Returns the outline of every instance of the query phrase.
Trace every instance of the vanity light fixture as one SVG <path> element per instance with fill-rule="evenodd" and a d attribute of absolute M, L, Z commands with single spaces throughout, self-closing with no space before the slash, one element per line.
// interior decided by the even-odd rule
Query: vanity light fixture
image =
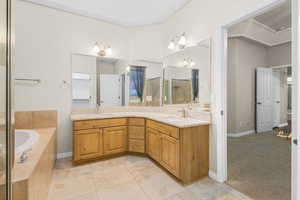
<path fill-rule="evenodd" d="M 168 46 L 168 49 L 173 50 L 175 49 L 175 41 L 173 40 L 171 40 Z"/>
<path fill-rule="evenodd" d="M 197 64 L 191 59 L 184 59 L 183 62 L 183 67 L 193 67 Z"/>
<path fill-rule="evenodd" d="M 98 44 L 98 42 L 96 42 L 94 46 L 93 51 L 98 54 L 100 52 L 100 48 Z"/>
<path fill-rule="evenodd" d="M 111 46 L 109 46 L 104 50 L 106 51 L 106 55 L 111 56 L 112 54 L 112 50 Z"/>
<path fill-rule="evenodd" d="M 188 62 L 186 59 L 184 59 L 183 64 L 184 67 L 187 67 L 189 63 Z"/>
<path fill-rule="evenodd" d="M 186 35 L 187 34 L 183 33 L 179 36 L 176 36 L 175 39 L 173 39 L 169 42 L 168 49 L 173 50 L 180 49 L 184 49 L 187 45 L 187 40 Z M 176 41 L 178 42 L 175 42 Z"/>
<path fill-rule="evenodd" d="M 196 65 L 196 64 L 191 58 L 190 65 L 192 67 Z"/>
<path fill-rule="evenodd" d="M 99 48 L 101 47 L 99 45 L 97 41 L 94 46 L 93 50 L 97 55 L 102 56 L 111 56 L 112 54 L 112 50 L 111 46 L 106 46 L 108 47 L 103 46 L 103 48 Z"/>
<path fill-rule="evenodd" d="M 178 44 L 181 49 L 184 48 L 185 48 L 186 44 L 187 44 L 187 40 L 184 32 L 180 37 L 179 42 L 178 40 Z"/>

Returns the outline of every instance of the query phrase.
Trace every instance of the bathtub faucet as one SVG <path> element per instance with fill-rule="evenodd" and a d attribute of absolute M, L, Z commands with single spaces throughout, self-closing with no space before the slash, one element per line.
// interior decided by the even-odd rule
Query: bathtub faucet
<path fill-rule="evenodd" d="M 32 150 L 30 149 L 29 149 L 25 151 L 21 154 L 19 163 L 24 163 L 28 158 L 28 152 Z"/>

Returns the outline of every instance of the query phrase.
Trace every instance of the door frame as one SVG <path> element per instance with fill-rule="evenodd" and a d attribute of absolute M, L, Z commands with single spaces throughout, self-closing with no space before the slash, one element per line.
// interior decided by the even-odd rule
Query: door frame
<path fill-rule="evenodd" d="M 215 44 L 214 43 L 215 53 L 215 60 L 213 74 L 213 80 L 215 92 L 213 95 L 214 106 L 214 112 L 212 118 L 215 123 L 211 125 L 215 127 L 217 148 L 217 175 L 215 178 L 220 182 L 224 182 L 228 179 L 227 172 L 227 72 L 228 64 L 227 60 L 228 50 L 228 28 L 243 21 L 268 11 L 276 7 L 285 2 L 285 0 L 272 0 L 261 4 L 252 10 L 248 10 L 245 14 L 231 20 L 229 22 L 219 26 L 217 30 Z M 293 122 L 293 126 L 292 131 L 295 135 L 293 137 L 298 139 L 300 134 L 297 135 L 297 132 L 300 132 L 300 106 L 297 105 L 297 100 L 300 99 L 300 80 L 297 80 L 298 62 L 300 62 L 300 47 L 298 39 L 298 35 L 300 32 L 298 25 L 298 17 L 300 17 L 298 0 L 292 0 L 293 5 L 292 10 L 293 25 L 292 34 L 292 47 L 293 51 L 292 56 L 293 76 L 293 105 L 292 107 L 294 111 L 292 116 Z M 300 199 L 300 190 L 296 188 L 300 183 L 300 173 L 297 174 L 297 169 L 300 165 L 300 155 L 295 153 L 297 148 L 299 153 L 300 151 L 299 145 L 293 145 L 292 162 L 292 200 L 296 200 Z M 299 125 L 297 127 L 297 121 Z"/>

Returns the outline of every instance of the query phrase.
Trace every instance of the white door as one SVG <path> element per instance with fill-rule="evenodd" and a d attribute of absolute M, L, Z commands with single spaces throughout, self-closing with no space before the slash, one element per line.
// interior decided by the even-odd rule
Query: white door
<path fill-rule="evenodd" d="M 280 125 L 280 115 L 281 105 L 280 96 L 281 98 L 280 91 L 280 84 L 281 74 L 279 70 L 273 70 L 273 105 L 273 127 L 279 127 Z"/>
<path fill-rule="evenodd" d="M 256 131 L 259 133 L 264 132 L 271 131 L 273 127 L 273 113 L 272 82 L 272 78 L 273 76 L 272 69 L 268 68 L 257 68 L 256 71 Z"/>
<path fill-rule="evenodd" d="M 106 74 L 104 75 L 100 75 L 100 98 L 101 106 L 120 106 L 121 104 L 121 86 L 120 75 L 114 75 Z"/>

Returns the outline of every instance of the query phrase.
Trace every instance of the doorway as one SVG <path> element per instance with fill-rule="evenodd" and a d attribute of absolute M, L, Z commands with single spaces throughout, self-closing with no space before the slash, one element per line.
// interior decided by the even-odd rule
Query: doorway
<path fill-rule="evenodd" d="M 237 19 L 231 22 L 220 27 L 218 34 L 220 35 L 219 39 L 216 43 L 218 57 L 216 65 L 220 67 L 220 71 L 216 70 L 215 73 L 216 78 L 221 80 L 217 80 L 216 93 L 216 104 L 219 105 L 220 113 L 219 117 L 216 113 L 215 119 L 219 122 L 217 126 L 218 130 L 216 131 L 219 133 L 217 137 L 218 150 L 217 179 L 222 182 L 228 180 L 227 167 L 227 158 L 228 160 L 227 147 L 228 142 L 227 135 L 228 119 L 229 111 L 227 108 L 228 95 L 227 87 L 228 75 L 227 68 L 228 70 L 227 63 L 228 59 L 227 54 L 228 41 L 227 40 L 229 36 L 229 28 L 243 21 L 257 16 L 273 9 L 281 5 L 286 1 L 277 0 L 279 1 L 270 3 L 260 6 Z M 293 145 L 291 145 L 292 152 L 292 171 L 293 177 L 292 184 L 292 194 L 291 199 L 298 199 L 297 196 L 300 192 L 296 190 L 299 179 L 297 172 L 297 168 L 298 160 L 297 162 L 299 148 L 295 143 L 298 136 L 297 133 L 297 129 L 298 125 L 294 122 L 293 129 Z M 293 23 L 294 29 L 291 31 L 293 32 L 293 41 L 297 41 L 297 34 L 294 34 L 297 30 L 297 24 L 298 6 L 296 1 L 293 1 Z M 295 76 L 297 69 L 298 58 L 296 57 L 296 53 L 298 49 L 298 43 L 294 43 L 292 49 L 293 49 L 292 58 L 292 66 L 295 66 L 292 71 Z M 296 108 L 297 102 L 296 104 L 297 94 L 293 93 L 293 108 Z M 293 91 L 297 91 L 296 81 L 294 78 L 293 83 Z M 293 120 L 294 121 L 298 120 L 296 113 L 294 111 Z M 245 126 L 250 123 L 245 122 L 244 125 Z"/>

